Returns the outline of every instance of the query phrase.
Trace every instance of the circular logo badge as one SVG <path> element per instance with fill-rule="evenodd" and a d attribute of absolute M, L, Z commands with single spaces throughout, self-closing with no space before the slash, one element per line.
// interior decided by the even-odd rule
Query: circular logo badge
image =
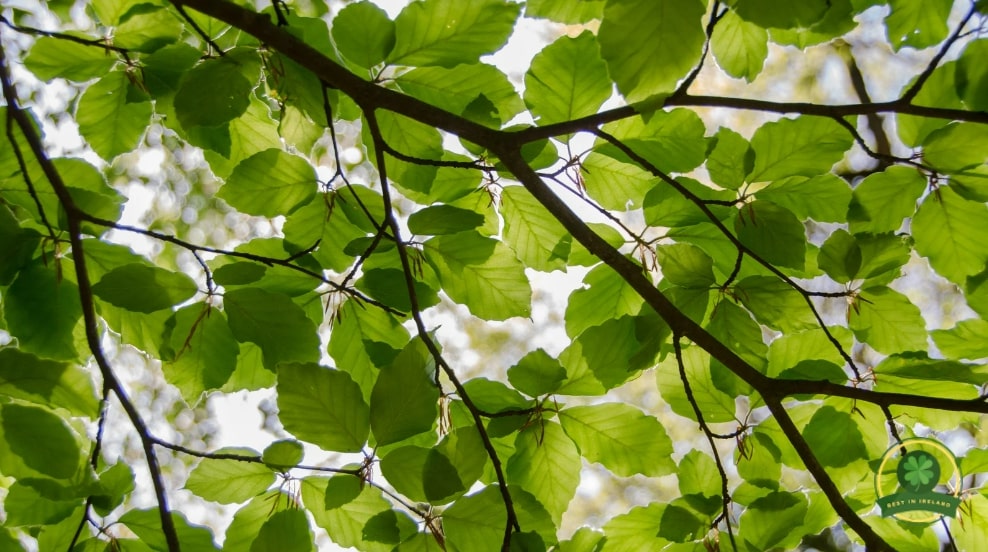
<path fill-rule="evenodd" d="M 883 517 L 891 516 L 902 521 L 923 524 L 935 522 L 943 516 L 955 517 L 960 500 L 962 476 L 956 458 L 948 448 L 938 441 L 924 438 L 912 438 L 891 447 L 882 457 L 875 479 L 876 492 Z"/>

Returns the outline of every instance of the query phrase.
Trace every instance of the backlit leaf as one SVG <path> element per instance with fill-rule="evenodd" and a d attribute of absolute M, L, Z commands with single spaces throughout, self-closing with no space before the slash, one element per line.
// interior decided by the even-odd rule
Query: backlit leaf
<path fill-rule="evenodd" d="M 192 470 L 184 488 L 204 499 L 225 504 L 245 502 L 267 490 L 276 481 L 275 473 L 264 464 L 227 459 L 213 459 L 205 458 Z M 220 454 L 235 454 L 258 457 L 257 452 L 250 449 L 229 448 L 215 451 Z"/>
<path fill-rule="evenodd" d="M 430 430 L 438 417 L 439 392 L 434 381 L 435 361 L 421 340 L 412 340 L 390 365 L 383 367 L 371 394 L 371 404 L 370 424 L 378 445 L 387 445 Z"/>
<path fill-rule="evenodd" d="M 445 67 L 452 67 L 460 63 L 475 63 L 481 55 L 494 52 L 503 45 L 511 31 L 520 10 L 519 5 L 498 0 L 479 0 L 466 3 L 453 0 L 424 0 L 407 5 L 395 20 L 396 43 L 387 60 L 393 64 L 413 66 L 439 65 Z"/>
<path fill-rule="evenodd" d="M 698 0 L 623 0 L 606 3 L 598 37 L 601 53 L 608 65 L 609 72 L 621 93 L 630 101 L 642 100 L 651 96 L 673 92 L 676 85 L 700 59 L 704 37 L 702 22 L 706 6 Z"/>
<path fill-rule="evenodd" d="M 245 213 L 272 217 L 280 214 L 287 215 L 313 198 L 317 190 L 315 169 L 304 159 L 275 149 L 267 149 L 248 158 L 237 165 L 218 195 L 232 206 Z"/>
<path fill-rule="evenodd" d="M 525 99 L 533 114 L 537 116 L 540 125 L 566 121 L 593 114 L 611 96 L 612 86 L 607 75 L 607 68 L 600 56 L 598 44 L 592 33 L 587 31 L 575 38 L 563 36 L 537 54 L 525 76 Z"/>
<path fill-rule="evenodd" d="M 503 320 L 515 316 L 529 316 L 531 309 L 531 288 L 522 265 L 508 248 L 501 242 L 480 235 L 474 232 L 464 232 L 430 239 L 425 245 L 426 258 L 435 269 L 446 292 L 451 299 L 466 306 L 474 316 L 489 320 Z"/>
<path fill-rule="evenodd" d="M 579 450 L 557 422 L 543 421 L 519 433 L 515 441 L 515 452 L 508 461 L 506 471 L 509 482 L 527 490 L 546 508 L 556 525 L 575 494 L 580 478 Z"/>
<path fill-rule="evenodd" d="M 308 363 L 292 363 L 279 366 L 277 387 L 278 397 L 279 419 L 286 429 L 298 438 L 315 444 L 326 450 L 342 452 L 355 452 L 360 450 L 366 441 L 370 426 L 369 410 L 360 390 L 347 373 Z"/>
<path fill-rule="evenodd" d="M 785 119 L 765 124 L 756 131 L 751 140 L 751 146 L 755 153 L 755 163 L 748 180 L 752 182 L 770 181 L 797 175 L 806 176 L 816 176 L 826 172 L 843 157 L 845 151 L 851 147 L 852 137 L 835 122 L 829 119 L 803 116 L 796 119 Z"/>
<path fill-rule="evenodd" d="M 580 450 L 580 454 L 592 462 L 599 462 L 617 475 L 627 477 L 636 474 L 659 477 L 675 470 L 672 458 L 672 443 L 658 420 L 641 412 L 632 406 L 620 403 L 606 403 L 591 406 L 573 407 L 560 411 L 560 421 L 564 430 L 576 443 Z"/>

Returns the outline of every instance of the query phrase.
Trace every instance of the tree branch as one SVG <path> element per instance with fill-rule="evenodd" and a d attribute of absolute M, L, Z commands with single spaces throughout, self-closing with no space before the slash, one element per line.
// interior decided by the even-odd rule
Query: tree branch
<path fill-rule="evenodd" d="M 69 229 L 69 239 L 73 253 L 73 259 L 84 323 L 87 343 L 104 379 L 104 385 L 113 390 L 138 434 L 143 448 L 159 508 L 160 520 L 169 552 L 180 552 L 180 545 L 168 505 L 167 494 L 151 436 L 146 424 L 113 371 L 102 350 L 91 284 L 87 270 L 82 238 L 81 223 L 85 218 L 83 213 L 74 202 L 62 178 L 45 152 L 40 138 L 27 114 L 20 108 L 17 95 L 11 81 L 5 53 L 0 42 L 0 78 L 7 107 L 27 141 L 60 202 L 65 210 Z"/>

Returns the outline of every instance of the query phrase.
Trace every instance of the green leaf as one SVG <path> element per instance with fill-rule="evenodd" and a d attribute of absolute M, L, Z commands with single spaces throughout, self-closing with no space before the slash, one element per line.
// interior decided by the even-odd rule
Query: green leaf
<path fill-rule="evenodd" d="M 267 466 L 280 471 L 285 471 L 295 466 L 301 462 L 304 455 L 304 451 L 302 443 L 293 439 L 282 439 L 272 443 L 265 448 L 262 454 L 262 460 Z"/>
<path fill-rule="evenodd" d="M 721 477 L 713 458 L 693 448 L 688 452 L 679 463 L 677 473 L 680 495 L 699 512 L 714 516 L 722 507 L 721 491 Z"/>
<path fill-rule="evenodd" d="M 955 358 L 978 359 L 988 357 L 988 322 L 980 318 L 959 321 L 954 327 L 947 330 L 935 330 L 930 333 L 938 349 L 949 358 Z"/>
<path fill-rule="evenodd" d="M 161 349 L 164 362 L 162 368 L 168 382 L 179 388 L 185 401 L 190 405 L 198 404 L 204 393 L 221 387 L 228 381 L 235 370 L 240 349 L 231 331 L 224 312 L 197 303 L 178 310 L 166 326 L 165 341 Z"/>
<path fill-rule="evenodd" d="M 955 75 L 957 67 L 957 61 L 950 61 L 942 64 L 933 71 L 913 100 L 916 105 L 935 105 L 950 108 L 963 108 L 964 104 L 959 97 Z M 945 126 L 946 120 L 905 115 L 899 115 L 896 126 L 900 139 L 909 147 L 919 147 L 930 133 Z M 915 82 L 914 78 L 907 86 L 912 86 Z"/>
<path fill-rule="evenodd" d="M 245 502 L 267 490 L 276 481 L 275 473 L 264 464 L 227 459 L 215 459 L 205 458 L 190 472 L 185 488 L 203 499 L 224 504 L 229 504 Z M 233 448 L 218 449 L 214 454 L 234 454 L 258 458 L 257 452 L 251 449 Z"/>
<path fill-rule="evenodd" d="M 912 232 L 916 251 L 929 259 L 930 264 L 937 273 L 959 285 L 965 283 L 967 277 L 980 272 L 988 261 L 988 241 L 982 238 L 988 234 L 988 208 L 984 203 L 965 200 L 959 196 L 949 187 L 941 187 L 924 200 L 912 221 Z"/>
<path fill-rule="evenodd" d="M 808 27 L 819 20 L 825 13 L 829 4 L 829 0 L 806 0 L 798 2 L 790 2 L 786 0 L 737 0 L 734 4 L 733 8 L 741 18 L 752 22 L 764 28 L 776 28 L 785 29 L 799 27 Z"/>
<path fill-rule="evenodd" d="M 145 5 L 129 10 L 128 15 L 114 31 L 113 36 L 113 42 L 115 46 L 138 52 L 149 53 L 156 51 L 167 45 L 177 42 L 183 30 L 183 25 L 174 13 L 164 8 Z"/>
<path fill-rule="evenodd" d="M 729 301 L 721 301 L 716 306 L 706 327 L 708 332 L 755 367 L 761 369 L 765 364 L 764 360 L 767 352 L 767 347 L 764 343 L 761 334 L 761 329 L 748 312 Z M 735 377 L 731 376 L 732 384 L 719 381 L 718 376 L 723 373 L 720 369 L 713 373 L 715 385 L 726 392 L 735 392 Z M 753 281 L 754 288 L 763 281 Z M 715 365 L 720 363 L 714 360 Z"/>
<path fill-rule="evenodd" d="M 32 354 L 13 348 L 2 348 L 0 352 L 0 395 L 32 402 L 53 408 L 64 408 L 74 415 L 95 418 L 98 411 L 97 395 L 89 374 L 79 367 L 74 365 L 42 359 Z"/>
<path fill-rule="evenodd" d="M 526 190 L 520 186 L 510 186 L 501 191 L 501 214 L 504 220 L 503 239 L 514 251 L 519 260 L 528 267 L 543 272 L 565 269 L 569 254 L 572 237 L 560 223 Z"/>
<path fill-rule="evenodd" d="M 466 487 L 457 476 L 455 465 L 444 455 L 436 449 L 416 446 L 403 446 L 388 453 L 381 459 L 381 472 L 398 492 L 415 501 L 424 501 L 437 504 L 449 503 L 452 497 L 467 491 Z"/>
<path fill-rule="evenodd" d="M 694 225 L 710 221 L 711 219 L 722 220 L 737 212 L 735 208 L 722 205 L 705 205 L 705 209 L 701 209 L 700 204 L 707 200 L 730 202 L 735 200 L 735 194 L 729 191 L 720 191 L 714 190 L 697 181 L 687 177 L 678 177 L 674 180 L 679 186 L 674 186 L 667 182 L 658 182 L 646 195 L 643 204 L 646 222 L 653 226 L 664 226 L 672 228 Z"/>
<path fill-rule="evenodd" d="M 816 327 L 818 323 L 803 295 L 785 282 L 774 276 L 752 276 L 739 281 L 735 288 L 736 296 L 754 316 L 758 322 L 777 330 L 787 333 L 798 332 Z"/>
<path fill-rule="evenodd" d="M 659 111 L 650 115 L 647 119 L 636 117 L 605 126 L 605 130 L 611 133 L 635 153 L 663 172 L 687 172 L 703 163 L 707 150 L 707 142 L 704 123 L 696 113 L 690 110 L 680 108 L 669 111 Z M 601 143 L 594 150 L 624 162 L 635 163 L 626 154 L 610 143 Z"/>
<path fill-rule="evenodd" d="M 558 525 L 563 513 L 574 496 L 580 480 L 580 454 L 578 448 L 564 432 L 558 423 L 544 420 L 519 433 L 515 441 L 515 451 L 507 463 L 506 474 L 510 483 L 519 486 L 532 494 L 548 511 L 554 523 Z"/>
<path fill-rule="evenodd" d="M 849 203 L 852 197 L 852 192 L 846 181 L 833 174 L 825 174 L 813 178 L 793 177 L 774 182 L 756 193 L 756 198 L 771 201 L 791 211 L 800 219 L 812 219 L 818 222 L 843 222 L 847 216 Z"/>
<path fill-rule="evenodd" d="M 57 484 L 51 479 L 32 478 L 18 480 L 10 486 L 4 499 L 5 517 L 5 527 L 32 526 L 55 524 L 70 517 L 82 501 L 78 498 L 61 500 L 49 498 L 43 494 L 41 484 Z M 20 552 L 24 550 L 19 543 L 12 550 Z"/>
<path fill-rule="evenodd" d="M 373 535 L 366 530 L 368 525 L 375 518 L 392 511 L 390 503 L 382 497 L 381 491 L 369 485 L 362 485 L 359 479 L 349 475 L 342 475 L 332 478 L 310 477 L 302 480 L 301 495 L 306 508 L 313 516 L 317 525 L 325 529 L 333 541 L 344 547 L 354 547 L 372 552 L 388 552 L 394 549 L 394 543 L 389 544 L 367 540 Z M 404 515 L 393 519 L 398 529 L 399 541 L 412 536 L 416 530 L 414 523 Z"/>
<path fill-rule="evenodd" d="M 912 215 L 916 209 L 916 203 L 926 189 L 927 183 L 922 174 L 911 168 L 893 166 L 880 173 L 868 176 L 855 187 L 847 215 L 850 230 L 854 233 L 868 232 L 875 233 L 897 231 L 901 227 L 903 219 Z"/>
<path fill-rule="evenodd" d="M 819 117 L 804 116 L 794 119 L 784 119 L 763 125 L 756 131 L 751 140 L 751 146 L 756 155 L 754 166 L 748 178 L 749 182 L 770 181 L 792 176 L 815 176 L 828 172 L 834 164 L 841 160 L 844 154 L 852 145 L 852 138 L 849 133 L 833 120 Z"/>
<path fill-rule="evenodd" d="M 423 342 L 419 339 L 414 339 L 402 351 L 390 365 L 382 368 L 371 394 L 370 424 L 378 446 L 387 445 L 430 430 L 436 422 L 438 415 L 439 390 L 435 382 L 435 361 Z"/>
<path fill-rule="evenodd" d="M 467 550 L 479 552 L 495 552 L 500 551 L 505 529 L 506 512 L 498 487 L 492 484 L 479 492 L 460 499 L 443 512 L 443 527 L 449 544 L 454 546 L 459 550 Z"/>
<path fill-rule="evenodd" d="M 656 258 L 662 270 L 662 275 L 664 279 L 675 285 L 687 288 L 707 289 L 715 284 L 715 280 L 712 269 L 713 265 L 712 259 L 698 247 L 685 243 L 677 244 L 663 245 L 656 248 Z"/>
<path fill-rule="evenodd" d="M 761 72 L 768 54 L 768 34 L 763 27 L 744 20 L 733 11 L 729 11 L 717 22 L 711 42 L 712 51 L 718 64 L 729 75 L 736 78 L 743 78 L 750 83 Z"/>
<path fill-rule="evenodd" d="M 646 415 L 633 406 L 621 403 L 605 403 L 596 405 L 565 408 L 558 413 L 563 428 L 579 447 L 581 455 L 589 461 L 601 463 L 617 476 L 628 477 L 637 474 L 656 477 L 675 472 L 675 465 L 672 459 L 672 443 L 661 424 L 656 418 Z"/>
<path fill-rule="evenodd" d="M 61 279 L 54 269 L 37 262 L 22 270 L 4 295 L 3 308 L 8 331 L 18 339 L 19 348 L 26 352 L 33 353 L 40 357 L 61 360 L 73 360 L 79 356 L 75 347 L 74 329 L 82 315 L 77 286 L 71 282 Z"/>
<path fill-rule="evenodd" d="M 825 467 L 843 467 L 859 459 L 868 459 L 868 452 L 865 448 L 860 429 L 854 418 L 852 413 L 838 410 L 829 405 L 825 405 L 814 413 L 809 422 L 803 430 L 803 434 L 818 459 Z"/>
<path fill-rule="evenodd" d="M 364 1 L 347 5 L 333 18 L 332 37 L 341 54 L 350 61 L 364 68 L 370 68 L 384 61 L 395 45 L 395 23 L 388 17 L 386 12 L 372 3 Z"/>
<path fill-rule="evenodd" d="M 297 508 L 293 508 L 274 513 L 264 522 L 250 548 L 250 552 L 308 552 L 314 549 L 314 538 L 309 526 L 305 511 Z"/>
<path fill-rule="evenodd" d="M 562 23 L 571 24 L 588 22 L 593 19 L 602 19 L 605 0 L 585 0 L 578 2 L 572 2 L 568 0 L 529 0 L 526 4 L 525 13 L 526 17 L 535 18 L 543 18 Z"/>
<path fill-rule="evenodd" d="M 709 354 L 698 347 L 694 346 L 683 349 L 683 364 L 695 399 L 707 423 L 731 422 L 735 420 L 735 399 L 716 387 L 711 374 Z M 658 365 L 655 372 L 657 384 L 662 397 L 676 414 L 695 420 L 696 415 L 686 395 L 676 360 L 673 355 L 668 355 L 665 360 Z"/>
<path fill-rule="evenodd" d="M 7 207 L 1 207 L 0 212 L 0 285 L 6 286 L 11 283 L 20 269 L 30 262 L 40 242 L 40 233 L 33 229 L 22 228 Z"/>
<path fill-rule="evenodd" d="M 616 516 L 607 522 L 603 528 L 605 539 L 601 552 L 614 552 L 626 550 L 631 550 L 645 552 L 658 552 L 669 545 L 669 541 L 661 536 L 664 515 L 669 507 L 665 504 L 653 503 L 646 506 L 639 506 L 631 509 L 626 513 Z"/>
<path fill-rule="evenodd" d="M 988 154 L 985 150 L 988 146 L 988 130 L 982 125 L 971 123 L 952 123 L 942 128 L 931 132 L 923 142 L 923 160 L 939 172 L 953 173 L 978 166 L 988 162 Z"/>
<path fill-rule="evenodd" d="M 498 381 L 479 377 L 468 380 L 463 386 L 467 394 L 478 408 L 484 412 L 497 413 L 509 410 L 519 410 L 533 407 L 534 402 L 525 398 L 519 392 Z"/>
<path fill-rule="evenodd" d="M 590 327 L 597 326 L 607 321 L 627 315 L 636 314 L 640 309 L 643 301 L 629 284 L 608 266 L 600 265 L 589 272 L 584 279 L 584 284 L 590 287 L 574 290 L 570 296 L 565 315 L 567 334 L 573 339 Z"/>
<path fill-rule="evenodd" d="M 231 121 L 244 113 L 250 104 L 250 97 L 254 84 L 245 76 L 236 61 L 227 59 L 230 55 L 206 60 L 187 72 L 174 97 L 174 107 L 179 121 L 184 129 L 188 131 L 196 127 L 215 127 Z"/>
<path fill-rule="evenodd" d="M 55 78 L 63 78 L 73 81 L 82 82 L 107 74 L 117 61 L 115 56 L 109 55 L 102 49 L 52 37 L 41 36 L 37 39 L 24 60 L 25 66 L 41 80 L 49 81 Z"/>
<path fill-rule="evenodd" d="M 449 205 L 434 205 L 415 212 L 409 216 L 408 223 L 409 230 L 414 234 L 425 235 L 436 235 L 451 234 L 474 229 L 483 224 L 484 216 L 473 211 Z"/>
<path fill-rule="evenodd" d="M 402 91 L 412 96 L 456 114 L 466 114 L 473 103 L 482 97 L 494 105 L 500 122 L 506 122 L 525 109 L 525 105 L 514 86 L 505 74 L 494 66 L 481 63 L 473 63 L 452 68 L 440 67 L 419 67 L 399 76 L 396 80 Z M 464 169 L 441 168 L 439 174 L 458 172 L 471 175 L 471 180 L 479 181 L 479 174 L 475 171 Z"/>
<path fill-rule="evenodd" d="M 315 196 L 317 189 L 315 169 L 304 159 L 276 149 L 267 149 L 250 157 L 239 163 L 217 195 L 242 212 L 249 214 L 272 217 L 280 214 L 287 215 L 308 202 Z"/>
<path fill-rule="evenodd" d="M 319 340 L 315 326 L 302 309 L 286 295 L 255 288 L 243 288 L 227 291 L 224 296 L 224 309 L 234 336 L 239 342 L 251 342 L 257 344 L 263 350 L 264 366 L 273 371 L 281 361 L 314 361 L 318 360 Z"/>
<path fill-rule="evenodd" d="M 773 264 L 800 270 L 804 269 L 806 242 L 804 226 L 792 212 L 771 202 L 762 200 L 746 204 L 739 210 L 734 222 L 734 228 L 741 243 L 765 260 Z"/>
<path fill-rule="evenodd" d="M 504 44 L 512 30 L 520 11 L 519 5 L 498 0 L 479 0 L 466 3 L 455 0 L 424 0 L 407 5 L 396 18 L 396 43 L 387 60 L 390 64 L 413 66 L 437 66 L 452 67 L 461 63 L 476 63 L 480 56 L 494 52 Z"/>
<path fill-rule="evenodd" d="M 845 230 L 838 228 L 824 243 L 818 253 L 817 265 L 829 276 L 838 283 L 846 284 L 855 278 L 861 268 L 862 260 L 862 251 L 854 237 Z"/>
<path fill-rule="evenodd" d="M 857 278 L 864 278 L 882 277 L 887 279 L 892 277 L 888 273 L 896 274 L 898 270 L 910 260 L 910 251 L 908 238 L 887 233 L 875 235 L 863 234 L 855 236 L 857 243 L 861 250 L 861 266 Z"/>
<path fill-rule="evenodd" d="M 339 308 L 333 330 L 330 335 L 329 352 L 341 370 L 348 372 L 361 387 L 364 399 L 368 401 L 378 373 L 376 369 L 389 365 L 409 341 L 409 333 L 394 316 L 380 309 L 364 307 L 355 301 L 348 301 Z"/>
<path fill-rule="evenodd" d="M 476 316 L 488 320 L 503 320 L 516 316 L 529 316 L 531 311 L 531 288 L 523 266 L 504 244 L 471 231 L 434 238 L 424 243 L 426 258 L 438 274 L 444 290 L 452 300 L 465 306 Z"/>
<path fill-rule="evenodd" d="M 151 549 L 157 551 L 164 551 L 169 549 L 161 525 L 159 512 L 156 508 L 148 510 L 130 510 L 120 517 L 118 521 L 132 531 Z M 204 552 L 217 550 L 211 532 L 207 527 L 190 524 L 182 513 L 172 511 L 170 515 L 173 521 L 183 552 Z"/>
<path fill-rule="evenodd" d="M 292 507 L 295 503 L 292 498 L 278 490 L 272 490 L 255 497 L 237 511 L 227 529 L 223 545 L 224 552 L 249 552 L 250 547 L 266 520 L 276 513 Z"/>
<path fill-rule="evenodd" d="M 3 438 L 12 452 L 22 459 L 27 466 L 56 479 L 67 479 L 75 475 L 81 464 L 81 451 L 74 435 L 63 419 L 46 409 L 14 403 L 7 403 L 0 406 L 0 414 L 2 421 Z"/>
<path fill-rule="evenodd" d="M 79 131 L 96 153 L 108 161 L 123 153 L 130 151 L 136 148 L 149 123 L 152 112 L 152 107 L 146 94 L 136 86 L 123 71 L 115 71 L 107 74 L 87 89 L 80 98 L 76 115 Z"/>
<path fill-rule="evenodd" d="M 543 349 L 539 348 L 528 353 L 507 371 L 508 379 L 512 386 L 532 397 L 537 397 L 553 393 L 566 378 L 566 370 L 560 365 L 558 360 L 548 355 Z"/>
<path fill-rule="evenodd" d="M 797 527 L 803 523 L 807 510 L 807 501 L 803 493 L 773 492 L 752 502 L 741 516 L 740 521 L 741 528 L 738 538 L 753 550 L 769 550 L 778 545 L 785 539 L 791 536 L 793 527 Z"/>
<path fill-rule="evenodd" d="M 385 111 L 377 115 L 382 138 L 390 147 L 404 155 L 424 159 L 439 160 L 443 155 L 442 139 L 437 129 L 417 122 L 412 119 Z M 413 195 L 423 195 L 430 189 L 438 168 L 427 164 L 415 164 L 402 161 L 388 155 L 385 160 L 388 177 Z M 370 135 L 370 124 L 364 123 L 364 143 L 373 144 L 373 139 Z"/>
<path fill-rule="evenodd" d="M 713 148 L 706 160 L 706 167 L 712 181 L 718 185 L 728 189 L 737 190 L 744 184 L 747 174 L 751 171 L 754 160 L 754 153 L 746 139 L 736 132 L 723 126 L 717 132 L 712 141 Z"/>
<path fill-rule="evenodd" d="M 896 52 L 904 46 L 920 49 L 938 44 L 946 38 L 948 32 L 947 21 L 953 2 L 949 0 L 890 0 L 891 11 L 885 20 L 888 39 Z"/>
<path fill-rule="evenodd" d="M 562 36 L 536 55 L 525 77 L 525 100 L 533 114 L 542 125 L 566 121 L 594 114 L 611 95 L 612 87 L 607 71 L 607 67 L 600 55 L 597 41 L 591 31 L 585 31 L 577 37 Z"/>
<path fill-rule="evenodd" d="M 958 60 L 956 77 L 958 95 L 962 98 L 969 108 L 973 110 L 984 111 L 988 110 L 988 71 L 982 61 L 988 57 L 988 41 L 981 39 L 968 42 Z"/>
<path fill-rule="evenodd" d="M 119 267 L 107 273 L 92 288 L 94 294 L 104 301 L 122 308 L 137 312 L 148 313 L 168 308 L 191 298 L 198 290 L 195 282 L 186 275 L 138 263 L 131 263 Z"/>
<path fill-rule="evenodd" d="M 598 36 L 602 56 L 607 63 L 610 74 L 622 95 L 630 102 L 642 100 L 651 96 L 672 92 L 677 83 L 699 62 L 705 37 L 702 25 L 702 19 L 706 11 L 704 3 L 698 0 L 626 0 L 607 2 Z"/>
<path fill-rule="evenodd" d="M 317 445 L 326 450 L 341 452 L 356 452 L 361 450 L 367 440 L 370 424 L 370 412 L 360 389 L 347 373 L 310 363 L 291 363 L 279 365 L 277 389 L 278 416 L 285 429 L 300 439 Z"/>
<path fill-rule="evenodd" d="M 886 287 L 865 289 L 860 293 L 848 315 L 848 323 L 856 338 L 882 353 L 889 354 L 906 351 L 926 351 L 926 337 L 925 322 L 919 309 L 905 295 Z"/>
<path fill-rule="evenodd" d="M 646 171 L 634 164 L 623 162 L 608 155 L 592 152 L 583 160 L 581 171 L 587 194 L 605 208 L 620 211 L 639 208 L 647 192 L 655 186 L 656 178 Z"/>

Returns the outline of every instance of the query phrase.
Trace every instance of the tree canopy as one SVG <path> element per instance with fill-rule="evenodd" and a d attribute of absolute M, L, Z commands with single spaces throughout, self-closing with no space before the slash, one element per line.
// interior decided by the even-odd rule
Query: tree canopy
<path fill-rule="evenodd" d="M 179 551 L 309 551 L 325 540 L 360 550 L 557 551 L 840 549 L 864 544 L 868 550 L 981 550 L 987 540 L 988 284 L 988 6 L 967 0 L 418 0 L 390 12 L 370 1 L 274 0 L 53 0 L 0 5 L 0 303 L 0 486 L 3 506 L 0 549 Z M 954 450 L 960 469 L 900 464 L 917 489 L 938 489 L 961 500 L 956 516 L 923 523 L 882 515 L 876 504 L 895 475 L 882 456 L 911 437 L 935 437 Z M 206 400 L 244 390 L 266 390 L 275 434 L 262 449 L 210 446 L 184 434 L 212 421 Z M 667 496 L 596 521 L 563 519 L 593 465 L 642 485 L 669 484 Z M 555 33 L 518 76 L 486 57 L 528 33 L 532 20 Z M 456 327 L 496 340 L 477 370 L 457 350 Z M 183 502 L 190 495 L 228 510 L 233 519 L 218 529 Z M 654 400 L 636 400 L 627 390 L 644 382 Z M 675 438 L 669 420 L 686 425 L 696 439 Z M 555 327 L 561 336 L 550 346 L 533 338 Z M 154 400 L 171 388 L 179 399 L 165 409 Z"/>

